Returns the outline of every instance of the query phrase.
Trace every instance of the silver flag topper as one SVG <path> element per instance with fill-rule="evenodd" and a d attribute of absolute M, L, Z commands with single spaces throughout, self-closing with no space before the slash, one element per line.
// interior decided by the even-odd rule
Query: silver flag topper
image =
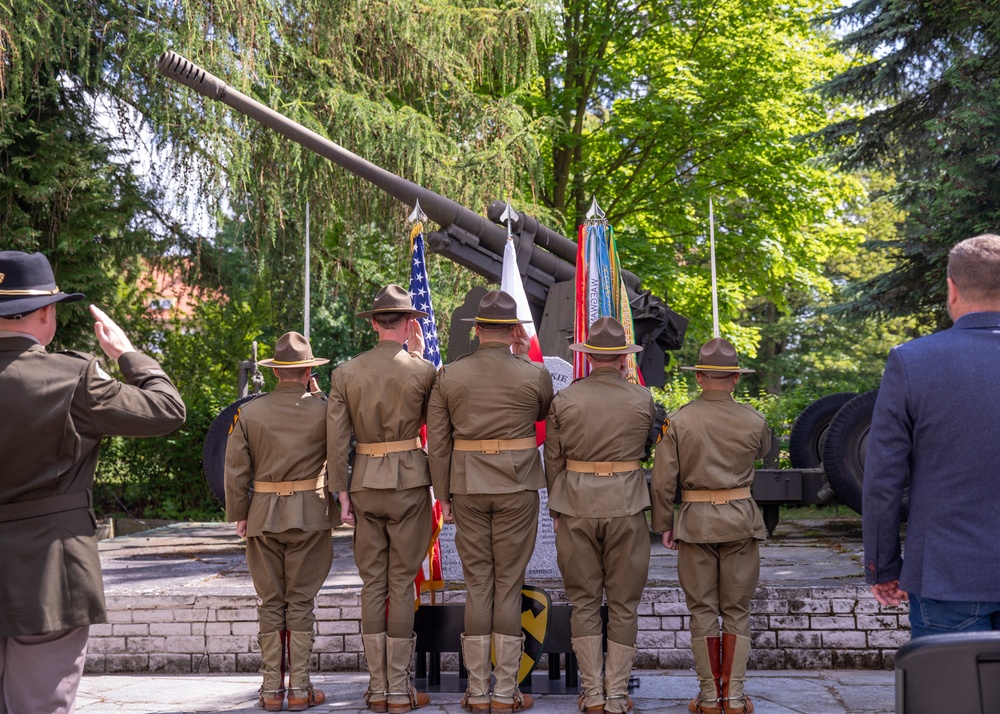
<path fill-rule="evenodd" d="M 420 205 L 419 199 L 417 199 L 413 210 L 408 218 L 408 222 L 412 224 L 418 222 L 423 223 L 428 221 L 428 216 L 425 214 Z"/>
<path fill-rule="evenodd" d="M 605 212 L 601 209 L 596 200 L 596 196 L 592 198 L 592 202 L 590 207 L 585 215 L 586 219 L 592 221 L 600 221 L 605 220 Z"/>

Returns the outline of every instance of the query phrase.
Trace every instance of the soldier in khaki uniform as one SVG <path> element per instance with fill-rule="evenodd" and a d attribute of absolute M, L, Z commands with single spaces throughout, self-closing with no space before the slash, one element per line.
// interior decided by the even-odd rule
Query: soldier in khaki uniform
<path fill-rule="evenodd" d="M 508 293 L 494 289 L 481 299 L 474 327 L 480 342 L 477 350 L 444 367 L 438 375 L 430 400 L 427 423 L 430 465 L 435 496 L 441 501 L 446 520 L 456 522 L 456 547 L 462 563 L 467 589 L 462 649 L 469 676 L 462 707 L 479 712 L 517 711 L 532 706 L 532 697 L 519 693 L 516 677 L 523 648 L 520 613 L 525 570 L 533 552 L 537 528 L 538 490 L 546 486 L 535 438 L 535 422 L 546 418 L 554 393 L 548 370 L 526 358 L 529 342 L 517 316 L 516 302 Z M 496 684 L 490 697 L 491 640 L 496 652 Z"/>
<path fill-rule="evenodd" d="M 436 373 L 434 365 L 422 358 L 423 342 L 419 320 L 428 314 L 414 309 L 408 292 L 398 285 L 389 285 L 377 294 L 373 309 L 357 315 L 368 319 L 379 336 L 378 345 L 334 370 L 327 408 L 328 462 L 332 481 L 339 494 L 343 522 L 355 525 L 354 554 L 362 581 L 362 639 L 371 680 L 365 700 L 371 711 L 400 713 L 429 704 L 428 695 L 414 691 L 410 681 L 410 664 L 415 646 L 414 621 L 414 580 L 428 549 L 433 529 L 429 487 L 431 482 L 427 458 L 421 446 L 420 431 Z M 348 454 L 352 433 L 358 441 L 349 484 Z"/>
<path fill-rule="evenodd" d="M 580 667 L 582 686 L 580 709 L 590 714 L 626 712 L 628 708 L 627 686 L 636 649 L 638 604 L 647 579 L 650 556 L 649 531 L 644 511 L 651 506 L 641 461 L 656 409 L 648 389 L 628 382 L 622 375 L 628 355 L 643 348 L 628 344 L 622 324 L 608 316 L 592 323 L 587 341 L 571 345 L 569 349 L 585 353 L 593 371 L 556 395 L 546 421 L 545 456 L 550 508 L 556 533 L 557 558 L 567 595 L 573 606 L 571 624 L 573 648 Z M 608 605 L 607 658 L 603 648 L 601 606 L 606 593 Z"/>
<path fill-rule="evenodd" d="M 326 480 L 326 402 L 308 391 L 311 367 L 329 362 L 313 356 L 307 339 L 297 332 L 288 332 L 277 341 L 273 357 L 259 363 L 272 368 L 279 381 L 275 390 L 241 406 L 227 442 L 225 476 L 227 520 L 237 522 L 237 535 L 247 538 L 247 562 L 261 604 L 258 610 L 263 681 L 258 704 L 268 711 L 281 711 L 285 694 L 283 656 L 287 637 L 289 673 L 288 709 L 296 712 L 325 702 L 325 693 L 313 689 L 308 672 L 314 639 L 314 599 L 328 574 L 333 559 L 330 529 L 339 524 L 339 509 L 333 504 Z"/>
<path fill-rule="evenodd" d="M 735 402 L 731 394 L 741 374 L 753 371 L 739 368 L 735 348 L 727 341 L 716 337 L 702 346 L 697 366 L 682 368 L 695 371 L 702 395 L 677 411 L 655 453 L 653 473 L 652 529 L 663 532 L 663 546 L 678 550 L 678 575 L 691 616 L 691 642 L 701 692 L 689 705 L 689 711 L 704 714 L 741 714 L 753 712 L 752 700 L 744 696 L 744 679 L 750 647 L 750 602 L 759 579 L 759 542 L 765 539 L 765 525 L 749 490 L 754 479 L 754 461 L 768 453 L 772 435 L 763 416 L 747 405 Z M 679 488 L 682 502 L 674 526 L 674 499 Z M 719 637 L 719 618 L 723 633 Z"/>
<path fill-rule="evenodd" d="M 185 407 L 177 390 L 155 360 L 135 351 L 124 332 L 102 311 L 91 305 L 98 342 L 109 359 L 116 361 L 125 379 L 125 384 L 107 375 L 94 357 L 78 352 L 46 352 L 56 332 L 56 303 L 81 300 L 83 294 L 60 292 L 48 260 L 42 254 L 0 250 L 0 544 L 0 710 L 0 714 L 65 714 L 72 711 L 85 660 L 90 624 L 107 622 L 92 503 L 92 487 L 103 435 L 160 436 L 177 429 L 185 420 Z"/>

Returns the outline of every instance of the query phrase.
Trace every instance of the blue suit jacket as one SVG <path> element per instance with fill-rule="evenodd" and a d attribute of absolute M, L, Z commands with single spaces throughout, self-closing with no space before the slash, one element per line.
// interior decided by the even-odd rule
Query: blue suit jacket
<path fill-rule="evenodd" d="M 979 312 L 960 317 L 952 328 L 893 348 L 888 357 L 868 439 L 863 492 L 863 520 L 866 580 L 873 584 L 899 579 L 901 589 L 924 597 L 953 601 L 1000 601 L 1000 312 Z M 907 478 L 910 486 L 905 556 L 901 558 L 899 504 Z"/>

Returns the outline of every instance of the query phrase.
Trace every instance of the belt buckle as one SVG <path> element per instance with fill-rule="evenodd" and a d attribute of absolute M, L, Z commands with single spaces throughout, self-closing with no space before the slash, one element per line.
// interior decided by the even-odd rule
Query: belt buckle
<path fill-rule="evenodd" d="M 611 476 L 614 472 L 614 462 L 595 462 L 595 474 L 599 476 Z"/>
<path fill-rule="evenodd" d="M 482 454 L 497 454 L 500 452 L 500 448 L 499 440 L 482 440 Z"/>
<path fill-rule="evenodd" d="M 711 503 L 714 505 L 722 505 L 728 503 L 730 499 L 718 491 L 711 491 L 710 493 Z"/>
<path fill-rule="evenodd" d="M 388 452 L 384 443 L 378 443 L 373 446 L 373 453 L 370 453 L 369 456 L 375 458 L 382 458 L 386 456 Z"/>
<path fill-rule="evenodd" d="M 294 488 L 292 482 L 280 482 L 276 489 L 276 494 L 281 497 L 291 496 L 294 492 Z"/>

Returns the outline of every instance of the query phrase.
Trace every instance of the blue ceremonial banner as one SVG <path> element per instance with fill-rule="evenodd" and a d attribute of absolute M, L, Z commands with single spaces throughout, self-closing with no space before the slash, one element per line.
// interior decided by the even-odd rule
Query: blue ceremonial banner
<path fill-rule="evenodd" d="M 411 271 L 409 291 L 415 309 L 428 313 L 428 317 L 420 319 L 424 341 L 424 352 L 422 356 L 440 369 L 442 364 L 434 312 L 432 305 L 431 295 L 425 262 L 424 242 L 422 232 L 422 224 L 416 223 L 411 234 L 412 246 Z"/>

